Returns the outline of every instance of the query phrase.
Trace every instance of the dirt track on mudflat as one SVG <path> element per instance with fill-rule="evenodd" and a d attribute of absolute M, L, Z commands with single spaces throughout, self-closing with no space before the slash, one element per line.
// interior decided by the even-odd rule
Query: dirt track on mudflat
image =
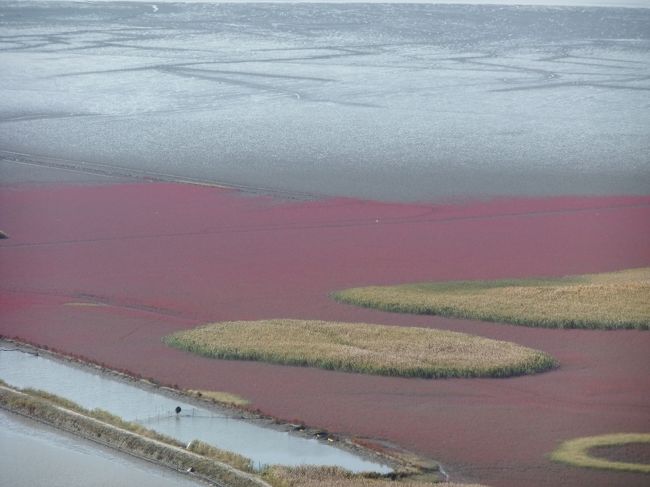
<path fill-rule="evenodd" d="M 11 238 L 0 242 L 0 334 L 38 343 L 185 388 L 223 390 L 243 395 L 265 413 L 348 434 L 386 439 L 441 461 L 454 480 L 480 481 L 490 486 L 648 485 L 648 476 L 584 470 L 549 462 L 545 456 L 562 440 L 578 436 L 648 430 L 650 407 L 647 373 L 650 363 L 650 332 L 630 331 L 548 330 L 431 317 L 398 315 L 340 305 L 327 297 L 332 290 L 352 286 L 413 281 L 563 275 L 650 266 L 650 197 L 558 198 L 480 202 L 462 205 L 394 204 L 342 199 L 290 202 L 213 188 L 165 183 L 64 185 L 60 184 L 7 186 L 0 188 L 0 225 Z M 256 363 L 205 359 L 165 347 L 159 339 L 167 333 L 209 321 L 281 317 L 355 321 L 442 328 L 513 341 L 552 353 L 562 364 L 559 370 L 533 376 L 504 379 L 423 380 L 380 377 Z M 75 306 L 79 301 L 103 306 Z"/>

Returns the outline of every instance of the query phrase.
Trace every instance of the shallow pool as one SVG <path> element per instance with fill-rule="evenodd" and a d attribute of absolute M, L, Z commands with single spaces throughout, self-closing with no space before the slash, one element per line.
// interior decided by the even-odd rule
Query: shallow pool
<path fill-rule="evenodd" d="M 159 393 L 146 390 L 89 368 L 74 366 L 48 358 L 17 351 L 1 351 L 0 356 L 0 378 L 12 386 L 23 388 L 36 388 L 65 397 L 88 409 L 101 408 L 127 420 L 137 422 L 157 431 L 185 442 L 198 439 L 218 447 L 238 453 L 252 459 L 256 467 L 273 464 L 294 466 L 301 465 L 336 465 L 355 472 L 368 471 L 386 473 L 391 471 L 390 467 L 369 461 L 351 453 L 313 439 L 307 439 L 265 427 L 176 400 Z M 174 413 L 177 407 L 181 408 L 181 414 Z"/>

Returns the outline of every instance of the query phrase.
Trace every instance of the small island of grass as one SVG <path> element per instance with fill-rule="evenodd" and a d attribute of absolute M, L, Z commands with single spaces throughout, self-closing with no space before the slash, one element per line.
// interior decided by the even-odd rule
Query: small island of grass
<path fill-rule="evenodd" d="M 236 394 L 220 391 L 202 390 L 195 390 L 189 389 L 187 392 L 198 397 L 210 400 L 214 402 L 228 405 L 243 406 L 250 404 L 250 401 Z"/>
<path fill-rule="evenodd" d="M 595 450 L 614 447 L 645 446 L 650 445 L 650 433 L 621 433 L 572 439 L 564 442 L 551 454 L 551 458 L 555 461 L 581 467 L 631 472 L 650 473 L 650 464 L 631 461 L 622 461 L 599 457 L 595 455 Z"/>
<path fill-rule="evenodd" d="M 575 276 L 551 279 L 532 279 L 481 281 L 457 281 L 353 288 L 334 293 L 333 297 L 340 302 L 392 312 L 424 314 L 551 328 L 636 329 L 648 330 L 650 326 L 650 267 L 618 272 Z"/>
<path fill-rule="evenodd" d="M 557 366 L 555 360 L 545 353 L 508 342 L 489 339 L 461 333 L 424 328 L 390 326 L 358 323 L 344 323 L 285 319 L 281 320 L 244 321 L 217 323 L 175 333 L 164 338 L 168 345 L 208 357 L 223 359 L 253 360 L 277 364 L 316 367 L 332 370 L 391 376 L 432 378 L 455 377 L 502 377 L 540 372 Z"/>

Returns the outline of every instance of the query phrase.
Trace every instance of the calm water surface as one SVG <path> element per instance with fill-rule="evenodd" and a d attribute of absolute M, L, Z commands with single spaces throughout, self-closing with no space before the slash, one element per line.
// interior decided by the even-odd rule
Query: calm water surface
<path fill-rule="evenodd" d="M 44 390 L 67 398 L 88 409 L 101 408 L 130 421 L 136 421 L 150 428 L 178 439 L 184 442 L 199 439 L 224 449 L 236 452 L 252 459 L 256 466 L 272 464 L 295 465 L 337 465 L 356 472 L 363 471 L 391 472 L 390 468 L 364 459 L 350 453 L 312 439 L 303 438 L 235 419 L 152 392 L 87 369 L 68 365 L 54 360 L 25 353 L 2 351 L 0 355 L 0 378 L 12 386 L 23 388 L 30 387 Z M 179 416 L 173 412 L 178 405 L 183 410 Z"/>
<path fill-rule="evenodd" d="M 195 487 L 199 485 L 174 472 L 114 451 L 13 414 L 0 410 L 0 485 L 10 487 L 34 487 L 38 486 L 59 487 L 130 487 L 136 485 L 140 487 Z"/>

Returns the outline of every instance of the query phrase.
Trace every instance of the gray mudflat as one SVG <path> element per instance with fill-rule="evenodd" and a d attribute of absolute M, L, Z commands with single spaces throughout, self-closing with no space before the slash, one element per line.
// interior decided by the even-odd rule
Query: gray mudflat
<path fill-rule="evenodd" d="M 75 169 L 74 168 L 68 169 L 52 165 L 48 163 L 49 161 L 42 158 L 38 158 L 39 163 L 21 162 L 16 157 L 4 158 L 0 157 L 0 186 L 5 185 L 13 186 L 27 184 L 65 183 L 84 184 L 94 184 L 112 182 L 133 182 L 137 179 L 131 178 L 105 175 L 87 171 L 83 168 Z"/>
<path fill-rule="evenodd" d="M 163 3 L 72 3 L 22 1 L 1 3 L 0 17 L 0 158 L 21 157 L 47 166 L 53 157 L 71 167 L 114 167 L 117 175 L 134 171 L 155 172 L 165 179 L 181 177 L 282 190 L 394 200 L 429 200 L 468 196 L 642 193 L 650 192 L 650 9 L 522 7 L 452 5 L 183 4 Z"/>

